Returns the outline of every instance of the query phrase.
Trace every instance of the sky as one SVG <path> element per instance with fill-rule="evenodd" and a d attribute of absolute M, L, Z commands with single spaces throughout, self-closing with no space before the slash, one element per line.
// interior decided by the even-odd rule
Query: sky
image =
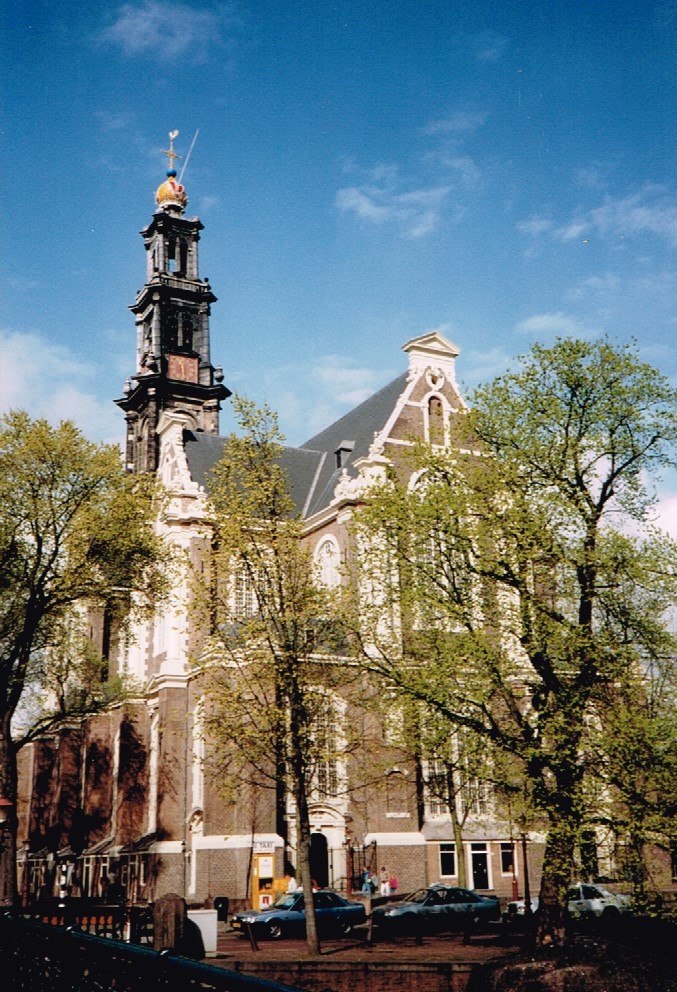
<path fill-rule="evenodd" d="M 459 345 L 458 378 L 465 392 L 507 370 L 536 341 L 547 345 L 560 336 L 637 341 L 641 356 L 677 384 L 677 97 L 677 0 L 234 0 L 146 0 L 98 5 L 80 0 L 32 0 L 4 7 L 0 80 L 2 92 L 2 289 L 0 317 L 0 413 L 14 407 L 53 421 L 72 418 L 92 440 L 122 441 L 125 423 L 113 401 L 135 369 L 135 326 L 128 308 L 145 279 L 145 254 L 139 232 L 153 217 L 155 188 L 165 177 L 169 130 L 180 130 L 175 145 L 189 198 L 186 214 L 203 220 L 199 267 L 218 298 L 211 317 L 212 362 L 223 366 L 226 386 L 276 410 L 289 443 L 299 444 L 406 369 L 403 343 L 435 328 Z M 668 481 L 662 491 L 662 522 L 677 534 L 677 483 Z"/>

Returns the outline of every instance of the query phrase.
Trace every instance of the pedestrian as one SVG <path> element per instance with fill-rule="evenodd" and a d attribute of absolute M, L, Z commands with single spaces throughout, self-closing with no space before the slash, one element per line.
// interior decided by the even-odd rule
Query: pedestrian
<path fill-rule="evenodd" d="M 392 873 L 389 880 L 390 896 L 396 894 L 398 889 L 398 881 L 397 877 Z"/>
<path fill-rule="evenodd" d="M 372 895 L 371 875 L 370 871 L 366 868 L 362 871 L 362 883 L 361 890 L 362 894 L 367 895 Z"/>
<path fill-rule="evenodd" d="M 390 875 L 386 867 L 383 865 L 380 874 L 380 894 L 387 897 L 390 893 Z"/>
<path fill-rule="evenodd" d="M 291 875 L 285 876 L 286 880 L 286 893 L 292 893 L 296 892 L 298 888 L 298 884 L 294 875 L 290 874 Z"/>

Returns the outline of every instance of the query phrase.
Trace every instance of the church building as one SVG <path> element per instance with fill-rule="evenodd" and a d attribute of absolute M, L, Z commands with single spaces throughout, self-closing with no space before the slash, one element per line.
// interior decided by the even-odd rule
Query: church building
<path fill-rule="evenodd" d="M 201 721 L 201 684 L 192 662 L 196 647 L 186 588 L 177 588 L 171 602 L 125 640 L 109 630 L 104 617 L 90 631 L 112 670 L 131 677 L 143 689 L 138 698 L 32 744 L 20 755 L 20 840 L 27 838 L 19 857 L 20 883 L 27 895 L 56 894 L 60 883 L 77 894 L 101 896 L 105 879 L 115 874 L 131 902 L 146 902 L 172 890 L 194 905 L 221 896 L 229 897 L 231 907 L 267 905 L 278 879 L 295 864 L 293 827 L 282 837 L 271 800 L 262 800 L 254 818 L 248 803 L 226 804 L 209 774 L 208 748 Z M 189 554 L 202 545 L 208 522 L 208 472 L 224 454 L 224 440 L 219 434 L 219 413 L 230 394 L 210 349 L 210 312 L 217 299 L 200 272 L 198 248 L 203 224 L 186 213 L 187 193 L 172 168 L 156 192 L 156 210 L 142 234 L 145 252 L 145 283 L 130 308 L 136 320 L 136 366 L 117 402 L 126 420 L 125 462 L 129 473 L 156 472 L 169 497 L 159 528 L 169 544 Z M 365 795 L 341 785 L 342 775 L 327 774 L 311 800 L 312 870 L 317 883 L 352 893 L 365 866 L 376 872 L 385 864 L 403 892 L 438 880 L 456 885 L 463 864 L 468 887 L 509 898 L 521 884 L 527 855 L 534 890 L 542 838 L 532 835 L 528 848 L 496 814 L 489 792 L 475 789 L 459 846 L 447 809 L 429 787 L 431 771 L 410 761 L 385 763 L 381 781 Z M 402 373 L 364 402 L 300 446 L 285 449 L 284 458 L 294 500 L 303 521 L 303 531 L 324 582 L 336 585 L 351 537 L 349 524 L 365 491 L 416 438 L 442 437 L 455 413 L 463 408 L 454 372 L 459 348 L 436 331 L 403 343 Z"/>

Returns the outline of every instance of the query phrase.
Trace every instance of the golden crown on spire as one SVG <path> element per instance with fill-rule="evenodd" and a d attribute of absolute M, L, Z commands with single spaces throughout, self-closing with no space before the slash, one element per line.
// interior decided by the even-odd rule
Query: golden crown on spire
<path fill-rule="evenodd" d="M 184 187 L 176 178 L 177 174 L 174 164 L 174 160 L 182 157 L 174 151 L 173 141 L 179 134 L 178 130 L 169 131 L 170 146 L 168 150 L 163 150 L 163 154 L 168 156 L 170 167 L 167 172 L 167 179 L 157 189 L 155 198 L 158 206 L 163 209 L 168 210 L 176 209 L 183 211 L 188 201 L 187 195 Z"/>

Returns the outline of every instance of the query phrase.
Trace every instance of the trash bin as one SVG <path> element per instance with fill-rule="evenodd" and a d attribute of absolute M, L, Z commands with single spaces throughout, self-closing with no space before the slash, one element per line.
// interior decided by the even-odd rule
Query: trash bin
<path fill-rule="evenodd" d="M 216 910 L 198 909 L 196 910 L 187 910 L 187 919 L 195 925 L 196 929 L 201 937 L 201 949 L 205 957 L 212 957 L 216 956 L 217 950 L 217 914 Z M 199 959 L 197 952 L 195 955 L 185 955 L 188 956 L 194 956 Z M 186 928 L 186 936 L 189 932 Z"/>
<path fill-rule="evenodd" d="M 217 918 L 219 922 L 227 922 L 229 905 L 229 897 L 219 896 L 214 899 L 214 907 L 217 912 Z"/>

